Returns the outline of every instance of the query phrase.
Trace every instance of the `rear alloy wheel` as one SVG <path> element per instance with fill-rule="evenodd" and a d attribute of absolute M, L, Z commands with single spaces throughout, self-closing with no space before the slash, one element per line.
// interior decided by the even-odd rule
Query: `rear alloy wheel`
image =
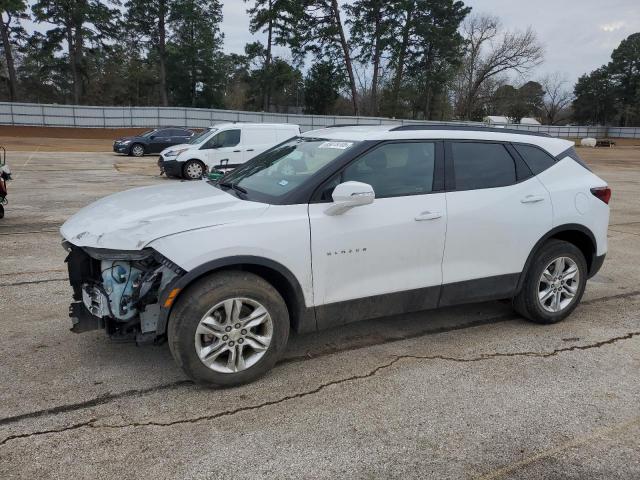
<path fill-rule="evenodd" d="M 514 306 L 517 312 L 529 320 L 537 323 L 548 324 L 556 323 L 564 319 L 577 307 L 585 290 L 587 275 L 587 265 L 583 253 L 573 244 L 558 240 L 549 240 L 540 250 L 529 269 L 522 289 L 514 299 Z"/>
<path fill-rule="evenodd" d="M 560 312 L 569 306 L 575 297 L 579 286 L 580 276 L 579 270 L 575 261 L 568 257 L 559 257 L 551 262 L 542 273 L 539 280 L 539 302 L 543 309 L 554 314 Z"/>
<path fill-rule="evenodd" d="M 182 292 L 171 313 L 168 326 L 168 341 L 171 352 L 176 362 L 190 378 L 197 382 L 215 386 L 232 386 L 249 382 L 263 375 L 273 367 L 285 349 L 289 333 L 289 318 L 287 306 L 278 291 L 264 279 L 252 273 L 240 271 L 223 271 L 204 278 Z"/>
<path fill-rule="evenodd" d="M 140 157 L 144 156 L 145 153 L 144 146 L 140 144 L 133 144 L 131 148 L 131 154 L 136 157 Z"/>
<path fill-rule="evenodd" d="M 196 160 L 190 160 L 185 163 L 183 170 L 183 175 L 185 179 L 192 180 L 197 180 L 201 179 L 204 173 L 204 165 L 200 161 Z"/>

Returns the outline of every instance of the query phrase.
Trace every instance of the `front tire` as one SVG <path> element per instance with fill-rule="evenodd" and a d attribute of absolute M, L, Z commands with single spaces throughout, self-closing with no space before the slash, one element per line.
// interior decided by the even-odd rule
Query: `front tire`
<path fill-rule="evenodd" d="M 130 154 L 136 157 L 140 157 L 144 156 L 145 152 L 144 146 L 141 144 L 136 143 L 132 145 L 130 150 Z"/>
<path fill-rule="evenodd" d="M 570 315 L 580 302 L 585 289 L 588 274 L 586 261 L 582 252 L 573 244 L 558 240 L 550 240 L 542 246 L 527 273 L 523 287 L 514 300 L 514 307 L 517 312 L 530 321 L 542 324 L 551 324 L 560 322 Z"/>
<path fill-rule="evenodd" d="M 198 383 L 220 387 L 240 385 L 254 380 L 266 374 L 275 364 L 285 349 L 289 334 L 289 315 L 285 302 L 275 288 L 259 276 L 243 271 L 225 271 L 205 277 L 183 292 L 172 312 L 168 328 L 168 341 L 171 352 L 176 362 L 192 380 Z"/>
<path fill-rule="evenodd" d="M 184 164 L 183 169 L 183 177 L 188 180 L 198 180 L 202 178 L 204 174 L 205 170 L 204 164 L 198 160 L 189 160 Z"/>

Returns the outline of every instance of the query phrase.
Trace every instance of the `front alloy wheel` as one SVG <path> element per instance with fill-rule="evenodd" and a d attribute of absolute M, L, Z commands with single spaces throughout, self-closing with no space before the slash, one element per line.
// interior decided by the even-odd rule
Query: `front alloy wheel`
<path fill-rule="evenodd" d="M 279 292 L 262 277 L 246 271 L 220 271 L 203 278 L 183 290 L 171 312 L 167 332 L 169 347 L 176 362 L 190 378 L 199 383 L 217 386 L 232 386 L 249 382 L 263 375 L 273 367 L 285 349 L 290 329 L 288 308 Z"/>
<path fill-rule="evenodd" d="M 195 349 L 202 363 L 213 371 L 221 373 L 233 373 L 240 372 L 255 365 L 265 354 L 269 347 L 273 334 L 273 323 L 270 315 L 266 308 L 257 301 L 249 298 L 231 298 L 217 304 L 206 313 L 200 321 L 195 333 Z"/>
<path fill-rule="evenodd" d="M 145 151 L 143 146 L 139 144 L 134 144 L 131 148 L 131 152 L 133 156 L 137 157 L 141 157 L 144 156 Z"/>

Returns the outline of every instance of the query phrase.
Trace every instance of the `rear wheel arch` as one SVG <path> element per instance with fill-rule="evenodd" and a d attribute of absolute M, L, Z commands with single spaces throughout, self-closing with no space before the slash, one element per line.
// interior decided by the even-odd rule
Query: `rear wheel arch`
<path fill-rule="evenodd" d="M 266 258 L 251 256 L 235 256 L 208 262 L 194 269 L 170 283 L 160 295 L 160 301 L 161 309 L 156 332 L 158 336 L 165 335 L 171 314 L 172 308 L 181 295 L 188 294 L 189 287 L 202 278 L 211 274 L 223 271 L 246 271 L 254 274 L 262 278 L 274 287 L 283 298 L 289 312 L 291 330 L 298 332 L 308 332 L 316 329 L 315 311 L 306 307 L 303 290 L 295 275 L 286 267 L 275 261 Z M 176 288 L 180 289 L 170 308 L 164 308 L 164 304 L 170 292 Z"/>
<path fill-rule="evenodd" d="M 597 246 L 597 242 L 595 236 L 591 230 L 583 225 L 577 224 L 568 224 L 556 227 L 545 234 L 535 245 L 529 255 L 519 279 L 516 291 L 517 294 L 522 288 L 528 271 L 542 247 L 548 241 L 552 239 L 565 241 L 574 245 L 581 251 L 585 258 L 587 265 L 587 270 L 591 271 L 596 258 Z"/>

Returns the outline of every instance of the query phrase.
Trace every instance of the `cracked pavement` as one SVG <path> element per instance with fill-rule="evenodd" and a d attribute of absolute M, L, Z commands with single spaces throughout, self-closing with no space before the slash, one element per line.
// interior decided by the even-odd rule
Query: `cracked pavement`
<path fill-rule="evenodd" d="M 0 348 L 0 478 L 213 478 L 625 478 L 640 478 L 640 238 L 640 149 L 580 150 L 597 173 L 609 181 L 614 191 L 609 255 L 601 273 L 589 282 L 583 303 L 567 321 L 553 326 L 532 325 L 516 316 L 507 302 L 492 302 L 374 320 L 316 334 L 293 337 L 284 359 L 268 376 L 250 385 L 214 391 L 193 385 L 173 363 L 166 345 L 147 347 L 110 343 L 100 331 L 77 335 L 70 333 L 67 311 L 70 293 L 56 227 L 79 207 L 113 191 L 166 181 L 155 176 L 154 156 L 140 160 L 99 153 L 10 152 L 9 160 L 15 175 L 6 217 L 0 224 L 0 325 L 3 330 Z"/>

